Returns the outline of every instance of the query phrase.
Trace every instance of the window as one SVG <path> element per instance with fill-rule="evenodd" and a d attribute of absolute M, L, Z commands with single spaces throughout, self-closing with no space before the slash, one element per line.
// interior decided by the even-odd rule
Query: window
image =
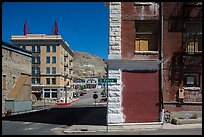
<path fill-rule="evenodd" d="M 52 92 L 52 98 L 57 98 L 57 92 Z"/>
<path fill-rule="evenodd" d="M 46 84 L 50 84 L 50 78 L 46 78 Z"/>
<path fill-rule="evenodd" d="M 40 75 L 40 67 L 38 67 L 37 70 L 37 74 Z"/>
<path fill-rule="evenodd" d="M 37 63 L 40 64 L 40 57 L 37 57 Z"/>
<path fill-rule="evenodd" d="M 44 97 L 46 98 L 50 98 L 50 92 L 44 92 Z"/>
<path fill-rule="evenodd" d="M 50 52 L 50 46 L 46 46 L 46 52 Z"/>
<path fill-rule="evenodd" d="M 32 63 L 35 63 L 35 57 L 32 56 Z"/>
<path fill-rule="evenodd" d="M 40 84 L 40 78 L 37 78 L 37 84 Z"/>
<path fill-rule="evenodd" d="M 52 46 L 52 52 L 56 52 L 56 46 Z"/>
<path fill-rule="evenodd" d="M 189 35 L 190 38 L 188 38 L 188 42 L 185 50 L 187 53 L 202 52 L 202 34 L 193 35 L 189 34 L 186 35 Z M 194 38 L 191 38 L 192 37 Z"/>
<path fill-rule="evenodd" d="M 40 53 L 40 46 L 37 46 L 37 52 Z"/>
<path fill-rule="evenodd" d="M 136 32 L 135 47 L 135 51 L 158 51 L 158 27 L 156 21 L 155 23 L 136 21 L 135 26 Z"/>
<path fill-rule="evenodd" d="M 52 67 L 52 74 L 56 74 L 56 67 Z"/>
<path fill-rule="evenodd" d="M 198 87 L 200 84 L 199 75 L 197 74 L 187 74 L 189 75 L 185 75 L 184 78 L 185 78 L 184 81 L 184 85 L 187 87 Z"/>
<path fill-rule="evenodd" d="M 52 63 L 56 63 L 56 57 L 52 57 Z"/>
<path fill-rule="evenodd" d="M 32 52 L 35 52 L 35 46 L 32 46 Z"/>
<path fill-rule="evenodd" d="M 50 67 L 46 67 L 46 74 L 50 74 Z"/>
<path fill-rule="evenodd" d="M 6 75 L 3 75 L 3 88 L 5 91 L 6 87 Z"/>
<path fill-rule="evenodd" d="M 12 86 L 15 84 L 16 80 L 15 76 L 14 78 L 13 76 L 12 82 Z"/>
<path fill-rule="evenodd" d="M 52 78 L 52 84 L 56 84 L 56 78 Z"/>
<path fill-rule="evenodd" d="M 35 78 L 32 78 L 32 84 L 35 84 Z"/>
<path fill-rule="evenodd" d="M 35 67 L 32 67 L 32 74 L 35 74 Z"/>
<path fill-rule="evenodd" d="M 50 63 L 50 57 L 46 57 L 46 63 Z"/>

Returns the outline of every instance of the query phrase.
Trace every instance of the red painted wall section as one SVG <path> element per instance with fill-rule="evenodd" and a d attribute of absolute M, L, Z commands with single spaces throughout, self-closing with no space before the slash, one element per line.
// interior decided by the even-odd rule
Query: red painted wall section
<path fill-rule="evenodd" d="M 125 116 L 125 123 L 131 123 L 152 122 L 158 122 L 159 120 L 159 106 L 157 106 L 157 103 L 159 103 L 159 90 L 158 71 L 156 72 L 141 72 L 131 71 L 133 72 L 123 71 L 122 74 L 123 87 L 122 96 L 122 101 L 123 113 Z"/>
<path fill-rule="evenodd" d="M 164 88 L 163 96 L 164 102 L 175 101 L 176 101 L 176 94 L 178 90 L 181 86 L 180 87 L 172 85 L 171 84 L 169 80 L 169 68 L 171 63 L 171 59 L 174 52 L 181 51 L 182 49 L 182 33 L 180 32 L 168 32 L 168 22 L 167 20 L 172 11 L 175 6 L 176 2 L 164 2 L 163 8 L 164 16 L 164 22 L 163 20 L 164 26 L 164 30 L 163 28 L 164 33 L 163 37 L 164 37 L 163 41 L 163 45 L 164 65 L 164 72 L 163 70 L 164 76 L 164 82 L 163 84 L 165 85 Z"/>
<path fill-rule="evenodd" d="M 122 2 L 121 5 L 121 19 L 122 17 L 121 26 L 121 46 L 122 44 L 121 49 L 122 58 L 125 59 L 131 59 L 133 57 L 134 53 L 134 49 L 135 35 L 135 26 L 134 20 L 132 20 L 134 17 L 134 3 L 132 2 Z"/>
<path fill-rule="evenodd" d="M 125 59 L 158 59 L 159 57 L 159 55 L 158 54 L 154 55 L 147 55 L 135 54 L 135 40 L 136 36 L 135 23 L 136 20 L 141 20 L 141 14 L 144 15 L 144 19 L 142 20 L 159 20 L 159 8 L 153 10 L 148 6 L 144 6 L 144 10 L 142 12 L 141 10 L 141 6 L 135 6 L 134 2 L 122 2 L 121 5 L 121 50 L 122 58 Z"/>

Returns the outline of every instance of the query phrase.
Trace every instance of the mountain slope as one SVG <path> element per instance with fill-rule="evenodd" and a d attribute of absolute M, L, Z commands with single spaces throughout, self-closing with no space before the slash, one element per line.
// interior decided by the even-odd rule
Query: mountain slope
<path fill-rule="evenodd" d="M 90 54 L 83 52 L 74 51 L 73 62 L 73 77 L 75 78 L 79 78 L 84 79 L 86 77 L 105 77 L 106 75 L 106 65 L 104 61 L 100 57 Z"/>

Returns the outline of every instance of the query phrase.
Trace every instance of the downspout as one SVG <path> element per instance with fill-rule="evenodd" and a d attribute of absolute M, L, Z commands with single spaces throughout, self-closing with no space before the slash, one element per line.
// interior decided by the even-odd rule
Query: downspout
<path fill-rule="evenodd" d="M 164 111 L 163 96 L 163 90 L 164 86 L 163 79 L 163 64 L 164 66 L 163 62 L 164 64 L 163 55 L 163 2 L 160 2 L 160 22 L 161 24 L 160 33 L 161 31 L 160 35 L 161 33 L 160 38 L 160 58 L 161 62 L 160 67 L 160 84 L 161 82 L 160 87 L 161 85 L 160 90 L 160 96 L 161 110 L 162 110 L 161 113 L 160 117 L 161 119 L 161 123 L 163 126 L 164 120 Z"/>

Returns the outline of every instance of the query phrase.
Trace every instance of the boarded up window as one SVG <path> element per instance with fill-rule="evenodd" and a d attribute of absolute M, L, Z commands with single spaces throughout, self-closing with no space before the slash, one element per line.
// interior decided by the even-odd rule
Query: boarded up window
<path fill-rule="evenodd" d="M 16 81 L 16 80 L 15 76 L 14 78 L 13 76 L 12 85 L 14 85 Z"/>
<path fill-rule="evenodd" d="M 186 33 L 185 32 L 184 37 L 187 37 L 185 43 L 184 41 L 185 47 L 185 52 L 190 53 L 202 52 L 202 33 Z"/>
<path fill-rule="evenodd" d="M 140 21 L 137 21 L 135 26 L 136 30 L 135 49 L 137 51 L 158 51 L 158 28 L 157 23 L 153 23 Z"/>
<path fill-rule="evenodd" d="M 187 47 L 187 52 L 191 53 L 196 52 L 198 52 L 198 42 L 190 42 Z"/>
<path fill-rule="evenodd" d="M 3 75 L 3 89 L 6 90 L 6 75 Z"/>
<path fill-rule="evenodd" d="M 135 45 L 136 47 L 135 48 L 140 51 L 148 51 L 148 40 L 144 40 L 136 38 Z"/>

